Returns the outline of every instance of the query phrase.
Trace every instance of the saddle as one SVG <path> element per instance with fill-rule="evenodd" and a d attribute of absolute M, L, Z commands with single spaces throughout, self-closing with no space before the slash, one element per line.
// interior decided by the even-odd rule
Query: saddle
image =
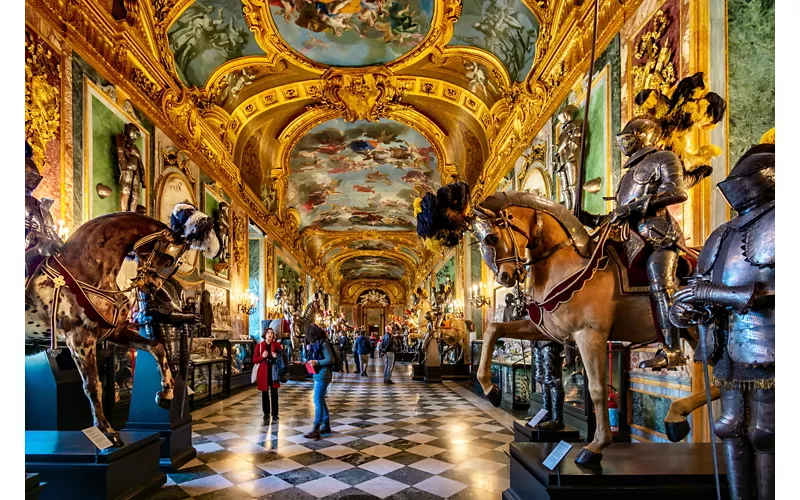
<path fill-rule="evenodd" d="M 649 294 L 649 282 L 646 267 L 647 260 L 653 252 L 652 246 L 645 246 L 631 262 L 622 242 L 610 239 L 606 243 L 606 252 L 610 258 L 616 260 L 622 295 L 637 294 Z M 693 274 L 697 261 L 697 253 L 679 252 L 676 276 L 681 283 Z"/>

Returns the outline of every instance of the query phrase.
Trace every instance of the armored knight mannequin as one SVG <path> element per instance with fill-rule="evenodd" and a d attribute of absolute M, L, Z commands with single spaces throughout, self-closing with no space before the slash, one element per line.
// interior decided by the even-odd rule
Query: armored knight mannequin
<path fill-rule="evenodd" d="M 514 321 L 515 317 L 514 294 L 508 293 L 505 297 L 505 305 L 503 311 L 503 322 L 509 322 Z"/>
<path fill-rule="evenodd" d="M 220 251 L 218 255 L 219 261 L 221 263 L 226 263 L 230 255 L 229 250 L 229 205 L 225 202 L 220 202 L 217 210 L 215 214 L 215 227 L 220 243 Z"/>
<path fill-rule="evenodd" d="M 646 116 L 639 116 L 630 121 L 616 137 L 618 148 L 629 158 L 623 167 L 625 171 L 620 181 L 616 196 L 617 206 L 610 215 L 611 223 L 620 223 L 620 232 L 629 262 L 636 262 L 642 250 L 649 245 L 651 252 L 646 265 L 651 300 L 654 305 L 657 323 L 663 337 L 663 345 L 654 358 L 642 362 L 638 367 L 658 370 L 665 368 L 672 369 L 685 363 L 684 357 L 679 346 L 679 330 L 669 321 L 669 309 L 676 286 L 676 273 L 678 261 L 677 245 L 683 241 L 682 231 L 667 210 L 668 206 L 684 203 L 689 198 L 684 189 L 684 169 L 680 159 L 674 152 L 658 150 L 655 145 L 661 134 L 661 126 L 653 119 Z"/>
<path fill-rule="evenodd" d="M 140 130 L 133 123 L 129 123 L 124 126 L 124 133 L 116 135 L 115 139 L 120 175 L 119 179 L 120 191 L 120 211 L 135 211 L 138 204 L 141 188 L 141 184 L 144 177 L 144 169 L 139 148 L 135 143 L 141 136 Z"/>
<path fill-rule="evenodd" d="M 64 244 L 55 229 L 50 211 L 53 200 L 45 198 L 40 201 L 33 196 L 33 192 L 40 183 L 42 178 L 32 158 L 32 150 L 26 142 L 25 177 L 25 250 L 26 277 L 33 273 L 33 267 L 43 258 L 53 255 Z"/>
<path fill-rule="evenodd" d="M 563 203 L 569 211 L 574 209 L 576 195 L 575 191 L 577 171 L 580 156 L 581 138 L 583 121 L 575 118 L 579 110 L 573 105 L 567 105 L 558 113 L 557 118 L 560 124 L 559 131 L 560 131 L 555 158 L 555 171 L 560 179 Z"/>
<path fill-rule="evenodd" d="M 775 404 L 775 144 L 759 144 L 746 152 L 718 188 L 737 214 L 735 218 L 716 229 L 707 240 L 699 257 L 693 283 L 675 294 L 671 317 L 677 326 L 699 325 L 701 343 L 695 351 L 698 356 L 705 355 L 713 368 L 713 384 L 721 390 L 722 414 L 714 424 L 714 432 L 722 440 L 727 472 L 727 481 L 732 500 L 752 498 L 751 492 L 755 489 L 759 500 L 775 498 L 774 480 Z M 752 484 L 752 469 L 757 474 Z"/>

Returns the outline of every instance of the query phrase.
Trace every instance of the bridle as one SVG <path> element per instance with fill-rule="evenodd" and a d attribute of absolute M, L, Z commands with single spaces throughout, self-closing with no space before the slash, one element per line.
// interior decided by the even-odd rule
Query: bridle
<path fill-rule="evenodd" d="M 133 250 L 139 262 L 136 278 L 132 280 L 134 284 L 129 289 L 142 287 L 146 281 L 154 282 L 157 290 L 163 287 L 164 282 L 170 279 L 177 271 L 181 264 L 180 259 L 187 249 L 187 243 L 176 243 L 173 237 L 174 233 L 169 228 L 140 238 L 134 245 Z M 172 260 L 171 264 L 165 267 L 157 267 L 154 263 L 155 255 L 168 255 Z M 147 257 L 143 259 L 142 247 L 154 242 L 152 250 L 146 253 Z"/>
<path fill-rule="evenodd" d="M 512 243 L 512 256 L 497 259 L 495 250 L 494 264 L 495 269 L 499 270 L 499 265 L 508 262 L 513 262 L 515 266 L 513 276 L 519 284 L 527 279 L 527 272 L 526 268 L 544 260 L 566 247 L 574 244 L 572 236 L 552 246 L 533 259 L 525 260 L 521 255 L 520 246 L 514 236 L 514 232 L 521 234 L 526 241 L 524 248 L 531 250 L 536 248 L 540 243 L 543 230 L 543 222 L 537 210 L 533 209 L 533 234 L 529 235 L 527 231 L 520 227 L 513 215 L 507 209 L 500 209 L 492 223 L 499 228 L 506 230 Z"/>

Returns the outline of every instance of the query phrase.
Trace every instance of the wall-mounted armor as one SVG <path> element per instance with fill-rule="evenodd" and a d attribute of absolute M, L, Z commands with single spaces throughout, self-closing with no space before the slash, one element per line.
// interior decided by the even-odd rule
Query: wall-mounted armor
<path fill-rule="evenodd" d="M 578 165 L 580 161 L 581 137 L 583 125 L 583 120 L 575 118 L 579 110 L 573 105 L 567 105 L 558 113 L 557 118 L 560 124 L 558 141 L 554 164 L 554 169 L 560 181 L 563 203 L 569 211 L 573 210 L 576 202 L 576 195 L 575 191 Z"/>

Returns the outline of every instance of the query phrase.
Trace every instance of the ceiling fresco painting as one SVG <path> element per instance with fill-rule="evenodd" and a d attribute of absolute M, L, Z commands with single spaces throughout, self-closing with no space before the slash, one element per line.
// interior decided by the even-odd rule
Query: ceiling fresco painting
<path fill-rule="evenodd" d="M 202 87 L 216 68 L 230 60 L 248 55 L 259 55 L 263 53 L 244 19 L 241 2 L 228 0 L 195 0 L 177 19 L 168 32 L 169 46 L 173 53 L 177 72 L 184 84 Z M 237 93 L 250 77 L 242 74 L 234 77 L 228 85 L 228 98 L 232 92 Z"/>
<path fill-rule="evenodd" d="M 374 251 L 383 250 L 391 250 L 395 249 L 395 245 L 391 242 L 382 240 L 368 240 L 358 240 L 350 243 L 348 246 L 351 250 L 370 250 Z"/>
<path fill-rule="evenodd" d="M 403 267 L 397 262 L 391 259 L 384 257 L 360 256 L 349 259 L 342 263 L 339 269 L 345 281 L 360 279 L 401 279 L 405 272 Z"/>
<path fill-rule="evenodd" d="M 531 11 L 519 0 L 464 0 L 461 16 L 454 26 L 454 35 L 447 45 L 456 46 L 470 46 L 485 50 L 495 55 L 506 68 L 512 80 L 524 81 L 532 67 L 535 54 L 535 46 L 539 31 L 539 23 Z M 476 72 L 468 69 L 468 72 Z"/>
<path fill-rule="evenodd" d="M 309 131 L 295 147 L 291 154 L 287 206 L 295 208 L 299 212 L 302 227 L 312 226 L 329 230 L 414 230 L 413 199 L 425 192 L 437 189 L 440 181 L 436 156 L 430 143 L 419 133 L 405 125 L 385 119 L 374 122 L 346 122 L 340 118 L 321 124 Z"/>
<path fill-rule="evenodd" d="M 420 260 L 420 259 L 419 255 L 409 248 L 404 246 L 400 248 L 400 252 L 408 256 L 417 264 L 419 264 Z"/>
<path fill-rule="evenodd" d="M 325 65 L 358 67 L 382 64 L 395 60 L 408 52 L 422 40 L 430 29 L 434 6 L 433 0 L 340 0 L 311 2 L 304 0 L 269 0 L 270 12 L 278 32 L 288 45 L 312 61 Z"/>

